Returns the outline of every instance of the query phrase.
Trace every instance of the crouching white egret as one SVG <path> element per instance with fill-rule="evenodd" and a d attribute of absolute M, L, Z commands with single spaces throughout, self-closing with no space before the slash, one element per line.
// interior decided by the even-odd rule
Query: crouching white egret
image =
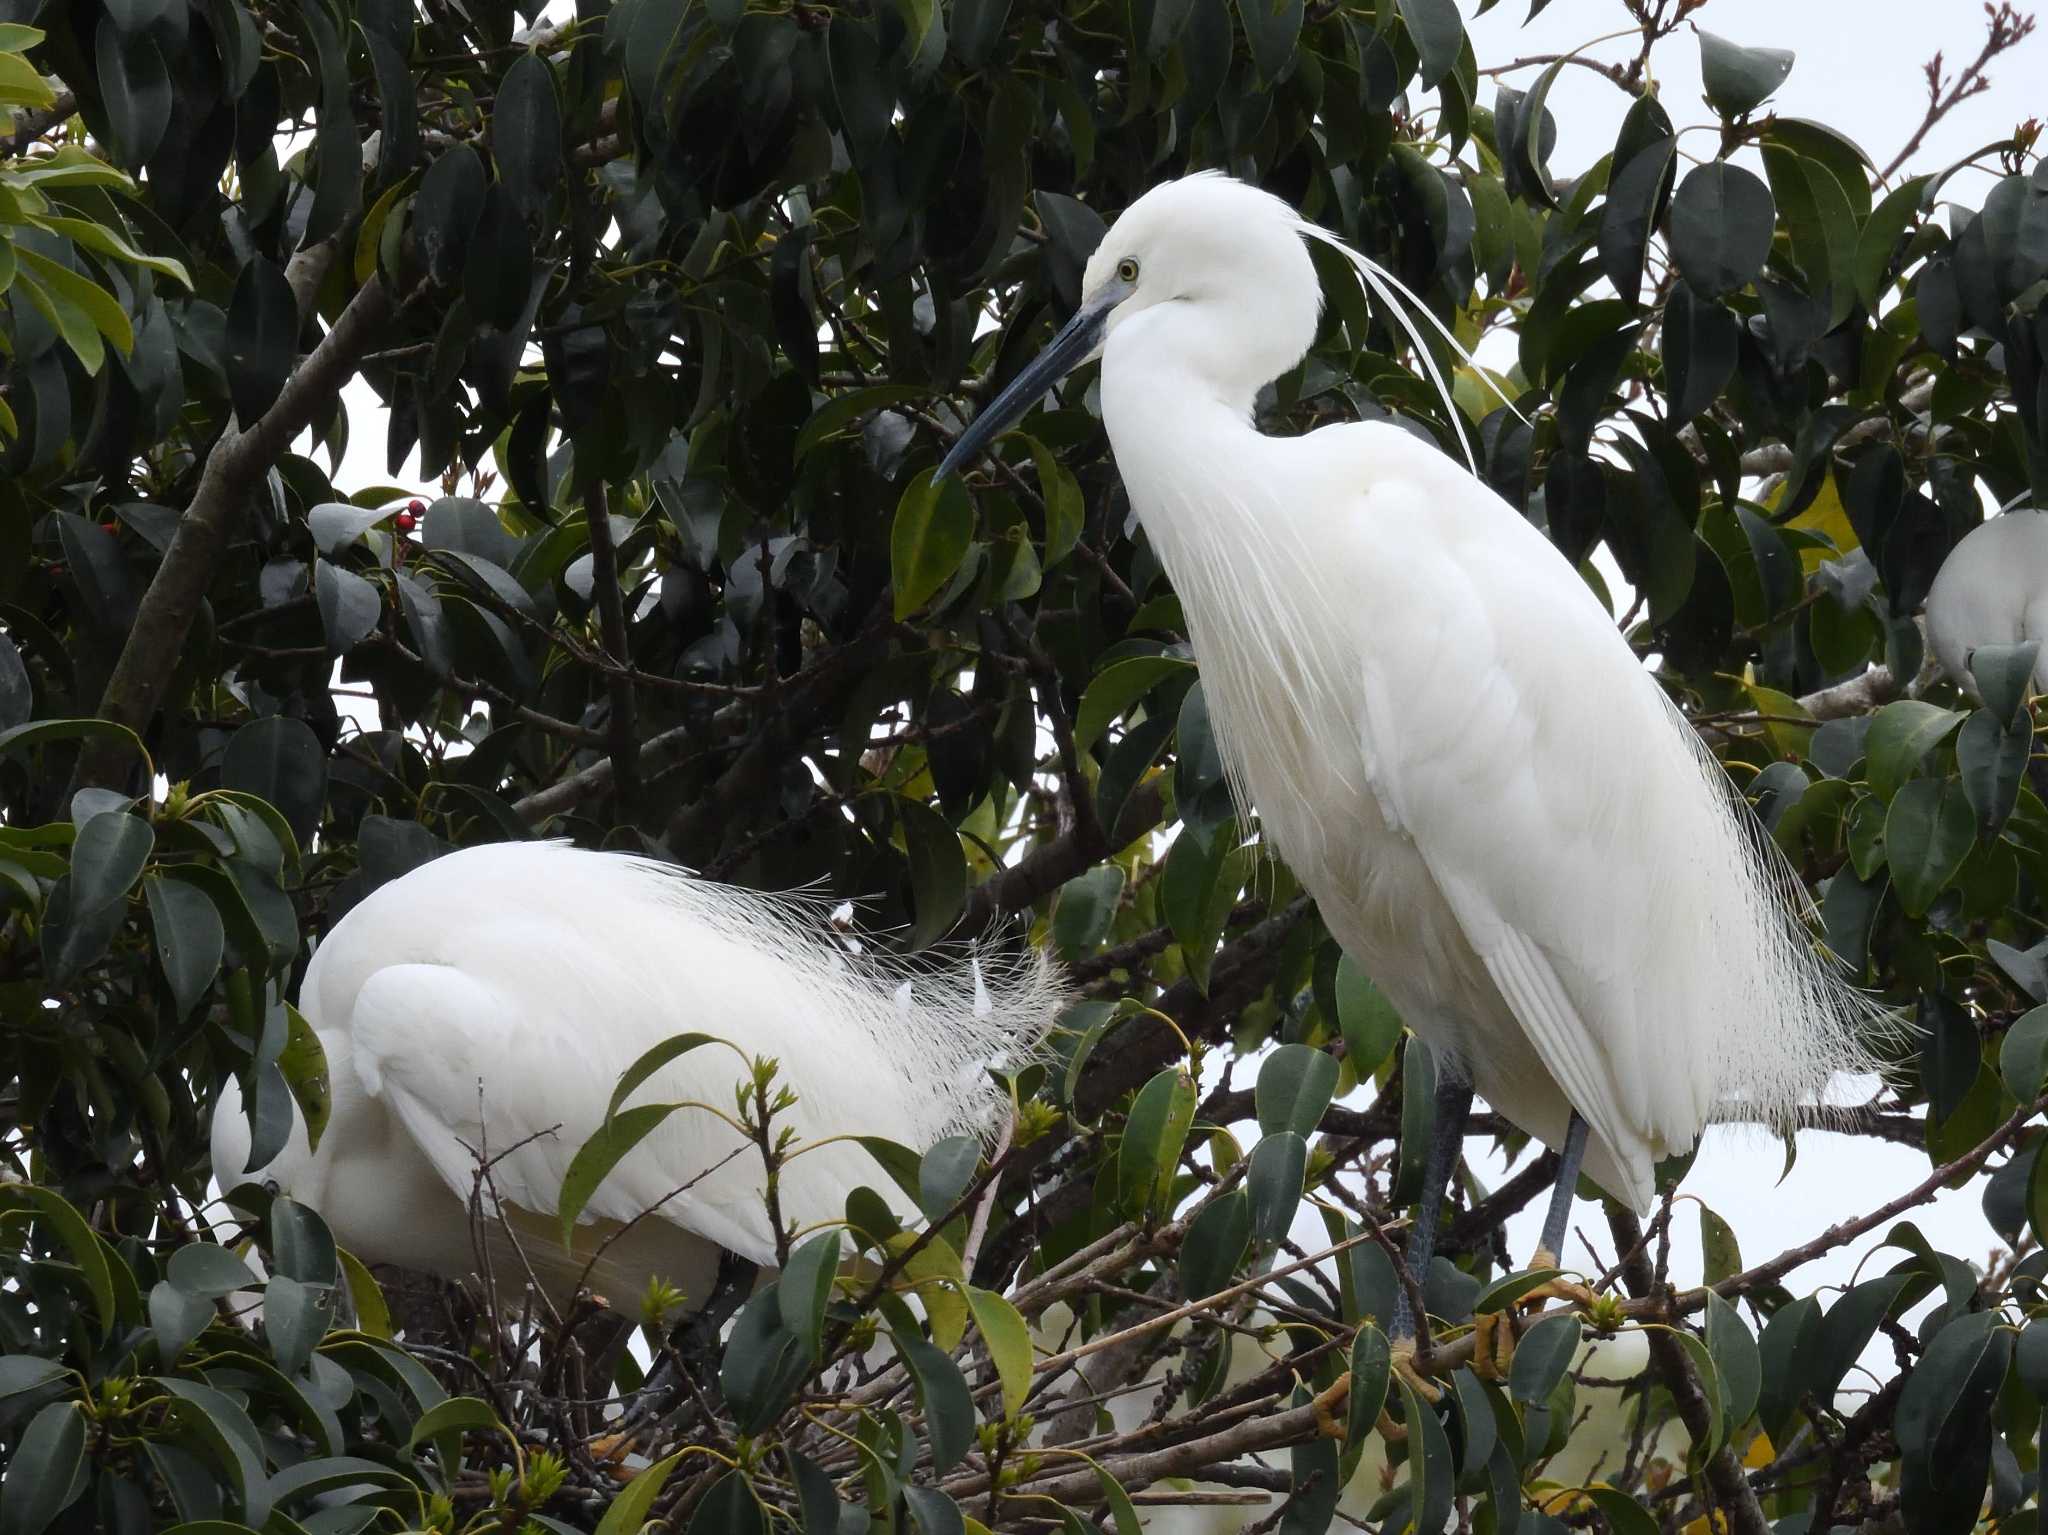
<path fill-rule="evenodd" d="M 1944 561 L 1931 586 L 1925 605 L 1929 641 L 1944 674 L 1974 698 L 1979 691 L 1969 663 L 1972 651 L 1986 645 L 2008 645 L 2029 640 L 2048 642 L 2048 512 L 2021 508 L 1990 518 L 1959 541 Z M 2048 643 L 2044 645 L 2034 669 L 2033 692 L 2048 692 Z"/>
<path fill-rule="evenodd" d="M 458 850 L 379 888 L 348 912 L 318 946 L 301 986 L 301 1009 L 327 1053 L 333 1110 L 317 1152 L 295 1123 L 288 1148 L 264 1167 L 243 1172 L 252 1137 L 232 1081 L 212 1122 L 212 1164 L 224 1188 L 256 1177 L 321 1211 L 339 1243 L 362 1258 L 458 1278 L 477 1272 L 470 1209 L 482 1157 L 491 1162 L 478 1231 L 497 1282 L 515 1291 L 532 1275 L 554 1297 L 571 1293 L 605 1237 L 652 1210 L 604 1250 L 585 1282 L 629 1309 L 656 1274 L 702 1304 L 724 1250 L 766 1267 L 777 1262 L 759 1150 L 729 1122 L 748 1059 L 715 1045 L 700 1046 L 653 1073 L 628 1102 L 687 1102 L 618 1162 L 584 1212 L 595 1226 L 572 1250 L 561 1244 L 557 1197 L 572 1156 L 601 1125 L 619 1077 L 649 1048 L 687 1031 L 718 1035 L 749 1057 L 773 1057 L 796 1102 L 771 1122 L 797 1131 L 797 1146 L 839 1135 L 882 1134 L 922 1151 L 947 1134 L 987 1130 L 998 1099 L 985 1067 L 1029 1052 L 1060 1006 L 1059 982 L 1041 957 L 906 966 L 849 949 L 800 903 L 710 883 L 649 860 L 546 843 L 509 843 Z M 845 1141 L 791 1157 L 778 1178 L 781 1216 L 801 1228 L 841 1217 L 847 1193 L 865 1183 L 896 1203 L 893 1184 L 863 1148 Z"/>
<path fill-rule="evenodd" d="M 1087 265 L 1079 309 L 1041 355 L 959 436 L 939 473 L 969 461 L 1075 366 L 1099 354 L 1101 414 L 1132 505 L 1178 594 L 1235 794 L 1317 900 L 1325 922 L 1433 1052 L 1441 1086 L 1423 1210 L 1410 1239 L 1410 1270 L 1424 1273 L 1472 1092 L 1563 1157 L 1538 1262 L 1556 1261 L 1579 1168 L 1639 1213 L 1652 1201 L 1656 1160 L 1690 1146 L 1718 1105 L 1740 1099 L 1744 1117 L 1783 1122 L 1835 1072 L 1867 1066 L 1860 1032 L 1872 1009 L 1811 949 L 1788 903 L 1790 876 L 1735 798 L 1726 779 L 1572 566 L 1518 511 L 1444 455 L 1393 424 L 1334 424 L 1290 440 L 1262 436 L 1252 420 L 1256 391 L 1298 363 L 1315 336 L 1322 297 L 1305 238 L 1335 246 L 1406 326 L 1391 277 L 1267 193 L 1215 173 L 1155 186 L 1118 217 Z M 1394 1334 L 1412 1338 L 1413 1319 L 1397 1313 Z"/>

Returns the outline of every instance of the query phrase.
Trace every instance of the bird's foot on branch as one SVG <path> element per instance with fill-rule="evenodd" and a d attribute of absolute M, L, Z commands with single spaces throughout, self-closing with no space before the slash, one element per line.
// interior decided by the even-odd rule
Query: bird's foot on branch
<path fill-rule="evenodd" d="M 1311 1404 L 1320 1435 L 1340 1441 L 1346 1437 L 1347 1429 L 1346 1421 L 1337 1415 L 1347 1403 L 1352 1383 L 1351 1373 L 1347 1370 L 1330 1386 L 1313 1398 Z"/>
<path fill-rule="evenodd" d="M 638 1474 L 637 1469 L 627 1467 L 624 1463 L 627 1456 L 634 1450 L 638 1432 L 630 1430 L 600 1435 L 589 1440 L 585 1447 L 594 1462 L 613 1480 L 623 1484 Z"/>
<path fill-rule="evenodd" d="M 1524 1293 L 1515 1304 L 1534 1312 L 1548 1302 L 1561 1300 L 1589 1311 L 1599 1299 L 1594 1291 L 1581 1282 L 1558 1276 Z M 1554 1269 L 1560 1266 L 1555 1255 L 1540 1248 L 1533 1257 L 1530 1267 L 1534 1269 Z"/>
<path fill-rule="evenodd" d="M 1442 1388 L 1419 1369 L 1415 1363 L 1416 1343 L 1412 1338 L 1397 1338 L 1391 1341 L 1391 1365 L 1394 1375 L 1406 1382 L 1423 1402 L 1433 1405 L 1442 1398 Z M 1388 1444 L 1397 1444 L 1405 1441 L 1407 1433 L 1405 1426 L 1395 1421 L 1383 1405 L 1376 1427 Z M 1340 1383 L 1348 1394 L 1349 1376 Z"/>
<path fill-rule="evenodd" d="M 1508 1377 L 1517 1340 L 1514 1314 L 1511 1310 L 1483 1313 L 1474 1317 L 1474 1347 L 1472 1366 L 1474 1372 L 1482 1378 L 1498 1382 Z"/>

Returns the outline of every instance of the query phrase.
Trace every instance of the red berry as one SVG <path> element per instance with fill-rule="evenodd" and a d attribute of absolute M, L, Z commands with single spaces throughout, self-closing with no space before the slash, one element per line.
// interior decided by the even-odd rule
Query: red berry
<path fill-rule="evenodd" d="M 396 514 L 394 520 L 395 527 L 402 534 L 409 534 L 417 527 L 420 516 L 424 511 L 423 503 L 416 499 L 408 503 L 407 507 Z"/>
<path fill-rule="evenodd" d="M 406 510 L 411 514 L 416 516 L 424 514 L 426 508 L 424 502 L 416 498 L 408 502 Z"/>

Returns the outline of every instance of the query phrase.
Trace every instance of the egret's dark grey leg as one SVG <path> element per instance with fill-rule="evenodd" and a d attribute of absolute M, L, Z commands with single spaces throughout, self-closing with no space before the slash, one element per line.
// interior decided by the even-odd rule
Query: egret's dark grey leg
<path fill-rule="evenodd" d="M 1536 1261 L 1538 1266 L 1555 1266 L 1562 1253 L 1570 1211 L 1587 1143 L 1588 1124 L 1574 1109 L 1569 1116 L 1564 1145 L 1560 1152 L 1560 1166 L 1546 1218 Z"/>
<path fill-rule="evenodd" d="M 706 1394 L 716 1395 L 717 1355 L 722 1329 L 750 1297 L 758 1271 L 757 1265 L 728 1251 L 721 1254 L 712 1290 L 701 1308 L 683 1318 L 669 1334 L 672 1347 L 657 1355 L 648 1376 L 620 1421 L 622 1427 L 632 1428 L 666 1412 L 683 1393 L 683 1384 L 676 1376 L 675 1363 L 691 1373 Z"/>
<path fill-rule="evenodd" d="M 1403 1261 L 1418 1290 L 1425 1286 L 1435 1249 L 1438 1222 L 1446 1191 L 1460 1155 L 1473 1095 L 1471 1084 L 1444 1066 L 1436 1090 L 1434 1120 L 1424 1169 L 1423 1186 Z M 1414 1339 L 1419 1331 L 1405 1284 L 1397 1289 L 1395 1308 L 1388 1334 L 1390 1340 Z"/>

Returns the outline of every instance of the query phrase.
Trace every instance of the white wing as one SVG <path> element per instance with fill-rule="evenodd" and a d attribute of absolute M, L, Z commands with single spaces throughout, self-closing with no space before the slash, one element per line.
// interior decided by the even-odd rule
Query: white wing
<path fill-rule="evenodd" d="M 645 1051 L 675 1034 L 696 1030 L 729 1039 L 749 1056 L 772 1056 L 799 1100 L 781 1119 L 806 1143 L 841 1134 L 877 1133 L 922 1149 L 947 1132 L 984 1127 L 990 1097 L 982 1066 L 1002 1049 L 1027 1052 L 1058 1006 L 1057 988 L 1041 964 L 915 974 L 904 999 L 899 977 L 842 952 L 786 907 L 635 860 L 541 843 L 474 848 L 443 858 L 375 892 L 338 924 L 309 967 L 301 1004 L 314 1026 L 351 1034 L 354 1072 L 366 1093 L 386 1105 L 438 1177 L 465 1202 L 475 1186 L 478 1153 L 492 1157 L 491 1185 L 501 1202 L 536 1215 L 553 1215 L 572 1155 L 600 1125 L 617 1079 Z M 627 1221 L 659 1205 L 659 1218 L 762 1264 L 775 1260 L 759 1153 L 715 1112 L 679 1109 L 622 1160 L 588 1205 L 587 1218 Z M 889 1196 L 892 1185 L 870 1158 L 842 1147 L 789 1162 L 779 1186 L 784 1217 L 805 1226 L 840 1216 L 847 1192 L 862 1182 Z M 704 1045 L 656 1073 L 630 1100 L 704 1103 L 730 1114 L 747 1065 L 729 1049 Z"/>
<path fill-rule="evenodd" d="M 1365 658 L 1365 753 L 1378 799 L 1398 817 L 1493 984 L 1551 1076 L 1613 1155 L 1631 1202 L 1647 1202 L 1653 1158 L 1688 1146 L 1722 1095 L 1749 1093 L 1775 1113 L 1849 1062 L 1852 1003 L 1790 932 L 1769 859 L 1753 848 L 1718 775 L 1584 583 L 1537 530 L 1451 463 L 1391 430 L 1370 431 L 1370 491 L 1356 499 L 1352 536 L 1380 541 L 1400 579 L 1372 584 Z M 1488 1061 L 1469 1062 L 1485 1095 Z M 1521 1084 L 1495 1083 L 1509 1100 Z"/>

